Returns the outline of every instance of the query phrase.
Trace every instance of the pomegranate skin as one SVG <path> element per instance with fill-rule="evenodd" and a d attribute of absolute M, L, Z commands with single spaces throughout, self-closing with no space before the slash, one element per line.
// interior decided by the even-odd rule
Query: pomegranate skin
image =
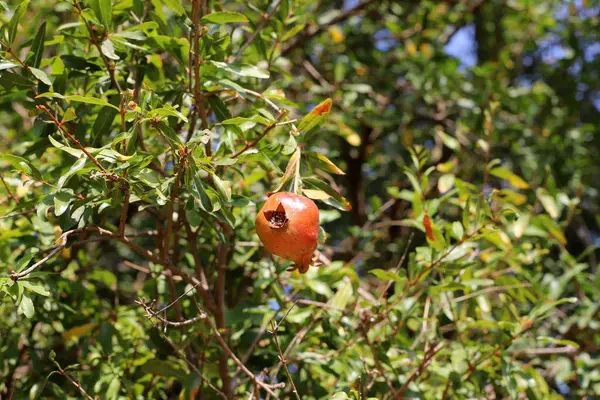
<path fill-rule="evenodd" d="M 267 250 L 273 254 L 295 263 L 301 273 L 305 273 L 311 264 L 312 256 L 317 247 L 319 231 L 319 210 L 315 203 L 306 197 L 287 192 L 278 192 L 269 197 L 259 212 L 255 220 L 257 234 Z"/>

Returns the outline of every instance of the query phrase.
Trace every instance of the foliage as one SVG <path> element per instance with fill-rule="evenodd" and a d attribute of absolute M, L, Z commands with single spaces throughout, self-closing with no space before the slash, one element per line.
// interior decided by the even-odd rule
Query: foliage
<path fill-rule="evenodd" d="M 598 2 L 462 1 L 233 1 L 115 0 L 27 1 L 5 3 L 0 32 L 0 115 L 2 183 L 0 205 L 0 392 L 8 398 L 238 398 L 257 397 L 319 399 L 420 398 L 579 398 L 600 394 L 597 254 L 599 125 L 598 104 Z M 286 271 L 290 263 L 265 253 L 254 230 L 254 217 L 269 192 L 292 191 L 318 201 L 323 231 L 318 260 L 326 265 L 304 273 Z M 468 67 L 445 52 L 447 44 L 463 29 L 474 29 L 478 63 Z M 559 60 L 548 59 L 551 45 L 564 52 Z"/>

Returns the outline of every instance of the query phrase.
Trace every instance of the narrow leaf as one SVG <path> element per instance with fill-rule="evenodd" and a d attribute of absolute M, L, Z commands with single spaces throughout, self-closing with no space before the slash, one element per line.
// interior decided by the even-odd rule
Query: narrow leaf
<path fill-rule="evenodd" d="M 35 68 L 39 68 L 42 58 L 44 50 L 44 41 L 46 29 L 46 21 L 44 21 L 40 27 L 33 41 L 29 52 L 27 58 L 27 63 L 31 66 Z"/>
<path fill-rule="evenodd" d="M 497 167 L 490 170 L 490 174 L 504 180 L 506 180 L 512 185 L 520 189 L 529 189 L 529 184 L 520 177 L 509 170 L 505 168 L 501 167 Z"/>
<path fill-rule="evenodd" d="M 235 12 L 216 12 L 206 15 L 200 19 L 200 24 L 207 24 L 209 23 L 214 24 L 239 23 L 245 23 L 249 21 L 247 17 L 242 14 Z"/>
<path fill-rule="evenodd" d="M 35 77 L 42 82 L 49 86 L 52 86 L 52 83 L 49 78 L 45 72 L 39 69 L 31 67 L 30 70 Z"/>
<path fill-rule="evenodd" d="M 26 12 L 28 6 L 31 0 L 24 0 L 17 6 L 13 15 L 11 19 L 8 23 L 8 36 L 9 38 L 8 43 L 9 47 L 14 41 L 16 37 L 17 33 L 18 25 L 21 19 Z"/>
<path fill-rule="evenodd" d="M 325 121 L 330 112 L 332 105 L 332 100 L 329 98 L 324 101 L 318 105 L 308 114 L 303 118 L 299 125 L 297 129 L 298 131 L 307 133 L 321 126 Z"/>

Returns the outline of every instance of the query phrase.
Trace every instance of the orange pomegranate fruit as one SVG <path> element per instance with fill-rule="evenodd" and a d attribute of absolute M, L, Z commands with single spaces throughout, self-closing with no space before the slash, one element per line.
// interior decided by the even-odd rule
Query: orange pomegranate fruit
<path fill-rule="evenodd" d="M 306 197 L 287 192 L 278 192 L 269 197 L 256 217 L 255 222 L 257 234 L 267 250 L 271 253 L 287 260 L 293 261 L 295 265 L 292 270 L 297 268 L 300 273 L 306 273 L 311 265 L 313 255 L 317 247 L 319 232 L 319 210 L 315 203 L 310 199 Z"/>

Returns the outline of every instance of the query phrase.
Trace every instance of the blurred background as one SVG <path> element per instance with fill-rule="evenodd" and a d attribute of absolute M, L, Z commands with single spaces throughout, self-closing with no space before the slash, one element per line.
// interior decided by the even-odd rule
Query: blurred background
<path fill-rule="evenodd" d="M 397 389 L 411 398 L 592 398 L 600 396 L 600 277 L 598 273 L 600 226 L 600 0 L 325 0 L 221 1 L 202 2 L 203 11 L 237 11 L 248 17 L 249 24 L 210 25 L 205 38 L 213 47 L 209 56 L 219 62 L 239 62 L 270 71 L 269 79 L 228 75 L 210 70 L 203 90 L 233 95 L 225 101 L 234 116 L 253 117 L 269 107 L 241 90 L 239 85 L 263 93 L 299 120 L 327 97 L 334 103 L 326 124 L 304 144 L 310 151 L 322 153 L 346 174 L 304 163 L 301 175 L 317 177 L 350 201 L 351 211 L 319 202 L 327 242 L 319 247 L 328 265 L 305 276 L 285 272 L 286 263 L 268 256 L 260 247 L 252 225 L 265 193 L 274 188 L 290 157 L 288 132 L 281 129 L 263 140 L 265 157 L 251 154 L 232 169 L 219 167 L 237 195 L 251 201 L 231 208 L 237 223 L 227 271 L 227 342 L 253 372 L 270 384 L 286 381 L 266 323 L 295 305 L 279 332 L 284 349 L 290 344 L 289 369 L 303 398 L 391 398 Z M 182 281 L 170 288 L 155 266 L 122 244 L 91 240 L 72 247 L 43 269 L 57 273 L 43 279 L 43 289 L 22 288 L 33 297 L 36 313 L 25 318 L 5 275 L 30 247 L 48 248 L 70 224 L 63 219 L 26 221 L 25 214 L 39 205 L 56 206 L 51 185 L 34 183 L 4 157 L 0 193 L 0 343 L 0 393 L 7 398 L 76 398 L 81 394 L 57 371 L 52 352 L 62 367 L 70 366 L 84 387 L 101 398 L 217 398 L 163 339 L 166 329 L 154 329 L 134 300 L 159 293 L 162 306 L 189 289 Z M 172 0 L 114 0 L 114 32 L 152 22 L 141 35 L 115 38 L 116 70 L 123 87 L 139 100 L 138 76 L 141 72 L 142 94 L 152 92 L 154 105 L 172 103 L 188 116 L 192 113 L 188 60 L 191 6 Z M 26 60 L 36 34 L 45 20 L 45 54 L 36 64 L 52 77 L 55 92 L 89 94 L 119 104 L 109 77 L 69 1 L 32 0 L 20 24 L 14 54 Z M 71 166 L 48 141 L 56 131 L 35 107 L 30 83 L 14 71 L 14 57 L 3 45 L 0 66 L 0 153 L 19 155 L 40 168 L 46 180 L 55 183 Z M 502 218 L 498 233 L 472 236 L 473 244 L 420 286 L 421 268 L 444 251 L 428 241 L 423 217 L 428 214 L 446 234 L 449 248 L 462 242 L 487 203 L 508 208 L 521 218 Z M 216 386 L 220 351 L 205 325 L 167 331 Z M 81 103 L 71 127 L 82 142 L 99 147 L 119 136 L 116 111 Z M 212 220 L 194 235 L 204 265 L 215 265 L 220 222 Z M 142 208 L 130 211 L 127 230 L 139 232 L 153 230 L 164 203 L 155 212 Z M 122 197 L 116 193 L 96 215 L 93 223 L 118 226 Z M 214 127 L 218 140 L 212 141 L 215 160 L 226 157 L 242 144 Z M 182 235 L 176 239 L 182 267 L 191 272 L 198 261 L 189 253 L 191 233 L 180 226 Z M 172 174 L 159 134 L 146 131 L 148 150 Z M 422 376 L 413 373 L 436 343 L 450 343 Z M 83 170 L 68 183 L 70 189 L 99 194 Z M 240 373 L 234 380 L 239 398 L 246 398 L 253 384 Z M 7 26 L 19 1 L 0 2 L 2 25 Z M 187 318 L 198 313 L 188 298 L 181 302 Z M 135 242 L 153 249 L 154 238 L 139 237 Z M 485 363 L 507 339 L 502 356 Z M 223 119 L 216 113 L 208 115 L 211 128 Z M 216 278 L 216 268 L 208 267 L 209 278 Z M 281 398 L 294 398 L 288 386 Z M 81 3 L 95 10 L 96 0 Z"/>

